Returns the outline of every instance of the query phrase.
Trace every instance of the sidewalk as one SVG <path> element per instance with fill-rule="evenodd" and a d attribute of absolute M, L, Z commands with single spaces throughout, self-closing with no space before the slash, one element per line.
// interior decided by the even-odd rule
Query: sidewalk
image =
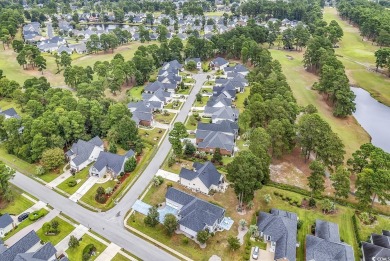
<path fill-rule="evenodd" d="M 71 172 L 69 171 L 71 170 L 68 170 L 66 171 L 62 174 L 50 182 L 45 185 L 50 188 L 57 187 L 57 186 L 68 178 L 72 176 Z"/>
<path fill-rule="evenodd" d="M 57 210 L 51 210 L 47 215 L 28 226 L 24 228 L 18 232 L 10 238 L 5 242 L 8 246 L 12 245 L 18 241 L 27 234 L 31 231 L 33 230 L 37 231 L 41 228 L 43 224 L 50 221 L 59 214 L 59 211 Z"/>
<path fill-rule="evenodd" d="M 74 230 L 61 241 L 55 246 L 57 252 L 65 252 L 68 248 L 68 244 L 69 240 L 72 235 L 79 239 L 88 231 L 88 228 L 82 225 L 78 225 Z"/>
<path fill-rule="evenodd" d="M 179 175 L 171 172 L 165 171 L 166 170 L 159 169 L 155 175 L 158 176 L 160 176 L 164 178 L 172 181 L 177 182 L 180 180 Z"/>
<path fill-rule="evenodd" d="M 110 243 L 106 249 L 94 260 L 99 261 L 105 261 L 110 260 L 119 252 L 121 248 L 117 245 L 113 243 Z"/>
<path fill-rule="evenodd" d="M 88 190 L 92 188 L 92 187 L 98 180 L 98 178 L 96 177 L 89 177 L 87 181 L 70 197 L 68 198 L 71 200 L 75 202 L 77 202 Z"/>

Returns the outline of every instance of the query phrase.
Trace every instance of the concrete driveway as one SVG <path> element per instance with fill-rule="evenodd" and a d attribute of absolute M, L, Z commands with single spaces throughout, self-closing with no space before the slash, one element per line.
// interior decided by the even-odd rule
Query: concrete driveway
<path fill-rule="evenodd" d="M 88 190 L 92 188 L 92 187 L 98 180 L 98 178 L 96 177 L 89 177 L 85 183 L 70 197 L 68 198 L 71 200 L 75 202 L 77 202 L 84 194 L 88 192 Z"/>

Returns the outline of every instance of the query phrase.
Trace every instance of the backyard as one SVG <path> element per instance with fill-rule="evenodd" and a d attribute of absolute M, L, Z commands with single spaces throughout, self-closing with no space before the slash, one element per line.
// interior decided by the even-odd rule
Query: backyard
<path fill-rule="evenodd" d="M 138 131 L 139 134 L 142 139 L 143 140 L 153 146 L 158 144 L 163 136 L 166 130 L 158 128 L 149 129 L 139 128 Z"/>
<path fill-rule="evenodd" d="M 42 241 L 47 242 L 51 242 L 54 246 L 60 242 L 62 240 L 75 229 L 75 227 L 67 222 L 65 221 L 61 218 L 57 216 L 51 221 L 49 222 L 56 221 L 57 221 L 59 225 L 58 226 L 59 233 L 55 235 L 45 235 L 42 228 L 40 228 L 37 232 L 37 234 Z"/>
<path fill-rule="evenodd" d="M 95 246 L 96 250 L 96 254 L 92 256 L 89 260 L 95 260 L 99 254 L 103 252 L 107 246 L 91 237 L 88 235 L 84 235 L 79 242 L 79 246 L 75 248 L 69 248 L 66 250 L 69 260 L 82 260 L 83 252 L 84 249 L 87 245 L 92 244 Z"/>

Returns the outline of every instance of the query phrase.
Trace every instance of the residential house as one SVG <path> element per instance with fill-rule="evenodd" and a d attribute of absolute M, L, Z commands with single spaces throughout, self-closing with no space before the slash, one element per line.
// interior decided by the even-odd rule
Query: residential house
<path fill-rule="evenodd" d="M 71 149 L 66 152 L 66 155 L 70 162 L 70 166 L 72 170 L 77 172 L 83 169 L 98 158 L 100 152 L 104 151 L 104 145 L 102 140 L 98 137 L 95 137 L 89 141 L 85 141 L 80 139 L 72 145 Z"/>
<path fill-rule="evenodd" d="M 129 109 L 132 113 L 132 118 L 136 123 L 137 125 L 148 126 L 152 126 L 154 122 L 153 115 L 153 111 L 160 110 L 162 110 L 163 106 L 163 102 L 155 102 L 140 101 L 136 102 L 131 102 L 127 105 Z"/>
<path fill-rule="evenodd" d="M 0 217 L 0 237 L 3 237 L 14 228 L 14 222 L 11 216 L 7 213 L 6 213 L 1 216 Z"/>
<path fill-rule="evenodd" d="M 370 241 L 371 242 L 361 242 L 362 246 L 362 261 L 384 260 L 387 260 L 390 256 L 390 231 L 386 230 L 382 230 L 382 234 L 371 234 Z"/>
<path fill-rule="evenodd" d="M 218 147 L 220 150 L 221 155 L 229 156 L 233 156 L 234 154 L 234 150 L 235 144 L 234 137 L 231 136 L 221 132 L 216 132 L 210 131 L 205 136 L 201 138 L 197 134 L 197 147 L 198 151 L 202 151 L 204 152 L 213 154 Z"/>
<path fill-rule="evenodd" d="M 175 92 L 175 91 L 177 87 L 175 84 L 167 83 L 163 83 L 159 81 L 154 81 L 156 82 L 149 83 L 149 84 L 145 86 L 144 91 L 145 93 L 152 94 L 158 91 L 159 90 L 163 90 L 163 91 L 172 93 Z"/>
<path fill-rule="evenodd" d="M 296 261 L 297 235 L 297 226 L 298 218 L 295 213 L 285 211 L 277 209 L 271 209 L 270 213 L 263 212 L 259 212 L 257 223 L 259 233 L 262 238 L 267 242 L 271 243 L 270 251 L 275 253 L 274 256 L 274 260 L 281 260 Z"/>
<path fill-rule="evenodd" d="M 212 25 L 205 25 L 204 28 L 204 32 L 205 34 L 212 33 L 214 29 L 214 26 Z"/>
<path fill-rule="evenodd" d="M 19 116 L 14 108 L 10 108 L 5 110 L 4 111 L 0 109 L 0 115 L 4 116 L 6 120 L 7 119 L 12 118 L 18 119 L 21 119 L 21 117 Z"/>
<path fill-rule="evenodd" d="M 7 248 L 4 244 L 0 244 L 0 260 L 9 261 L 54 261 L 58 260 L 56 256 L 57 251 L 51 243 L 41 244 L 41 240 L 38 236 L 34 230 L 33 230 L 24 236 L 11 246 Z M 61 259 L 60 261 L 67 260 L 65 259 Z"/>
<path fill-rule="evenodd" d="M 129 158 L 134 157 L 135 153 L 131 150 L 130 150 L 124 155 L 119 155 L 108 152 L 101 151 L 93 166 L 90 168 L 89 172 L 90 176 L 97 176 L 101 179 L 107 173 L 111 174 L 113 178 L 116 178 L 120 173 L 124 172 L 124 167 L 125 163 Z"/>
<path fill-rule="evenodd" d="M 152 102 L 160 102 L 164 105 L 171 101 L 172 99 L 172 92 L 164 90 L 165 89 L 158 89 L 158 90 L 152 93 L 142 93 L 142 97 L 143 101 Z M 158 107 L 162 107 L 160 106 L 155 106 Z"/>
<path fill-rule="evenodd" d="M 188 58 L 186 59 L 185 60 L 185 64 L 187 65 L 189 61 L 194 61 L 196 65 L 197 70 L 198 69 L 201 69 L 201 64 L 202 66 L 201 61 L 201 59 L 199 58 Z"/>
<path fill-rule="evenodd" d="M 216 86 L 229 85 L 233 86 L 235 88 L 236 92 L 244 92 L 246 86 L 248 86 L 248 82 L 246 78 L 242 74 L 236 73 L 229 73 L 231 72 L 227 73 L 227 78 L 218 78 L 215 80 L 215 84 Z"/>
<path fill-rule="evenodd" d="M 214 59 L 210 62 L 210 67 L 214 69 L 215 70 L 222 70 L 229 65 L 229 62 L 223 58 L 219 57 L 218 57 Z"/>
<path fill-rule="evenodd" d="M 65 45 L 61 45 L 58 49 L 57 51 L 60 55 L 62 52 L 65 52 L 70 55 L 71 53 L 72 55 L 72 50 L 66 46 Z"/>
<path fill-rule="evenodd" d="M 184 186 L 196 192 L 200 192 L 205 194 L 209 194 L 211 190 L 218 191 L 223 191 L 225 187 L 224 184 L 224 178 L 210 161 L 208 161 L 203 164 L 196 161 L 193 165 L 193 170 L 185 169 L 187 168 L 182 168 L 179 175 L 180 178 L 179 183 Z"/>
<path fill-rule="evenodd" d="M 237 109 L 229 107 L 219 107 L 221 108 L 215 107 L 207 107 L 206 105 L 204 112 L 204 117 L 209 117 L 212 119 L 212 123 L 218 123 L 222 121 L 228 121 L 235 122 L 238 120 L 239 112 Z"/>
<path fill-rule="evenodd" d="M 178 33 L 176 36 L 183 41 L 187 39 L 188 37 L 189 36 L 185 33 Z"/>
<path fill-rule="evenodd" d="M 172 187 L 168 187 L 166 195 L 166 205 L 177 210 L 178 221 L 180 230 L 191 237 L 196 238 L 197 232 L 207 229 L 211 233 L 218 231 L 219 225 L 222 221 L 224 217 L 225 213 L 225 209 L 216 205 L 210 203 L 198 198 Z"/>
<path fill-rule="evenodd" d="M 315 229 L 315 235 L 306 235 L 306 260 L 316 260 L 331 261 L 335 260 L 342 261 L 355 261 L 353 248 L 349 245 L 345 243 L 341 242 L 340 237 L 338 225 L 334 223 L 321 220 L 316 220 Z"/>
<path fill-rule="evenodd" d="M 86 51 L 86 44 L 83 42 L 81 42 L 81 43 L 69 45 L 69 48 L 73 51 L 79 53 L 77 54 L 81 54 L 86 53 L 87 49 Z"/>
<path fill-rule="evenodd" d="M 200 137 L 207 135 L 209 131 L 214 132 L 219 132 L 224 133 L 231 136 L 235 139 L 237 138 L 238 134 L 238 124 L 235 122 L 225 120 L 217 123 L 205 123 L 199 122 L 198 124 L 196 133 L 199 135 L 199 139 L 203 139 Z"/>
<path fill-rule="evenodd" d="M 245 66 L 241 64 L 238 64 L 233 67 L 230 66 L 223 68 L 224 74 L 228 79 L 228 73 L 239 73 L 245 77 L 249 72 L 249 71 Z M 231 74 L 233 75 L 235 74 Z M 230 78 L 232 78 L 231 76 Z"/>
<path fill-rule="evenodd" d="M 214 86 L 213 89 L 213 97 L 218 97 L 227 98 L 233 101 L 236 99 L 237 89 L 229 82 L 225 84 L 220 86 Z"/>

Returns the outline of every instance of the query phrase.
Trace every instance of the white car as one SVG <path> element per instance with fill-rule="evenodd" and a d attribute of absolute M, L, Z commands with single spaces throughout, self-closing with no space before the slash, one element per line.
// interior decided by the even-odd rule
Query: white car
<path fill-rule="evenodd" d="M 257 260 L 259 256 L 259 248 L 260 247 L 256 246 L 253 251 L 252 256 L 253 259 Z"/>

